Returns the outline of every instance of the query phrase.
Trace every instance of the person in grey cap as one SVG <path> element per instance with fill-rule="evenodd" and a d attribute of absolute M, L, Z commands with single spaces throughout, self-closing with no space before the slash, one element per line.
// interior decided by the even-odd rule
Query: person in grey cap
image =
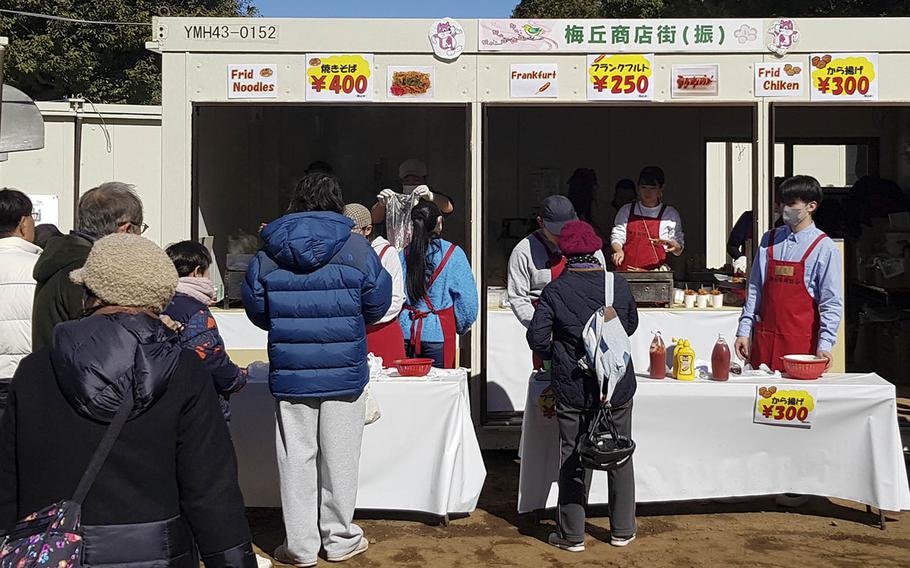
<path fill-rule="evenodd" d="M 559 236 L 565 223 L 578 219 L 575 210 L 569 199 L 559 194 L 545 198 L 542 203 L 537 221 L 540 228 L 517 244 L 511 253 L 508 266 L 508 279 L 507 292 L 512 311 L 525 328 L 529 326 L 534 314 L 535 308 L 544 287 L 561 274 L 565 266 L 565 259 L 559 249 Z M 543 369 L 543 362 L 534 356 L 534 370 Z M 604 261 L 602 252 L 597 251 L 598 259 Z"/>

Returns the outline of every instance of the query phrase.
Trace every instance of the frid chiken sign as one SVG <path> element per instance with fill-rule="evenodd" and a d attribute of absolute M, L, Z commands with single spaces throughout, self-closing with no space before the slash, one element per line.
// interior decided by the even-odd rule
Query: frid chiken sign
<path fill-rule="evenodd" d="M 277 64 L 227 64 L 227 99 L 246 99 L 277 98 L 278 91 L 277 82 Z"/>

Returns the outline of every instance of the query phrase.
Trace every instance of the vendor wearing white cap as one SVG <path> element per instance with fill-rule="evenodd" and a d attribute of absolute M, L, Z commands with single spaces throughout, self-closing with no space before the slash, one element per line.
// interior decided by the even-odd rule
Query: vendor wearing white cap
<path fill-rule="evenodd" d="M 684 237 L 680 215 L 676 209 L 662 202 L 665 179 L 663 170 L 656 166 L 648 166 L 641 170 L 638 185 L 639 200 L 623 207 L 618 211 L 611 237 L 614 264 L 619 271 L 640 270 L 658 270 L 666 263 L 667 252 L 680 257 L 684 247 Z"/>
<path fill-rule="evenodd" d="M 431 191 L 427 185 L 428 171 L 426 164 L 418 159 L 411 158 L 404 161 L 399 167 L 399 176 L 404 194 L 413 194 L 425 200 L 433 201 L 444 215 L 449 215 L 455 210 L 450 198 L 440 193 Z M 377 197 L 377 202 L 371 209 L 373 224 L 385 223 L 386 209 L 386 203 L 396 193 L 391 189 L 383 189 Z"/>

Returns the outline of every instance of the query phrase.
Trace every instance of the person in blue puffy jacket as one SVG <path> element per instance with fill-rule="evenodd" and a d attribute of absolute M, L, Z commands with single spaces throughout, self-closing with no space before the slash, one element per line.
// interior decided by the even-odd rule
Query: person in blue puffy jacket
<path fill-rule="evenodd" d="M 442 213 L 433 202 L 424 201 L 415 206 L 411 211 L 412 227 L 411 240 L 402 253 L 403 279 L 405 283 L 406 300 L 399 319 L 409 356 L 432 358 L 434 368 L 455 368 L 456 336 L 466 333 L 477 319 L 479 303 L 475 280 L 465 252 L 458 246 L 439 237 L 443 227 Z"/>
<path fill-rule="evenodd" d="M 369 545 L 361 528 L 352 522 L 357 492 L 359 461 L 365 414 L 363 391 L 369 379 L 365 326 L 378 322 L 390 307 L 393 282 L 365 237 L 352 233 L 353 222 L 342 214 L 344 208 L 338 177 L 324 172 L 312 172 L 299 181 L 286 215 L 264 227 L 261 235 L 266 244 L 249 264 L 243 287 L 243 302 L 251 322 L 268 332 L 271 392 L 278 401 L 276 439 L 283 513 L 287 534 L 285 542 L 273 553 L 277 561 L 295 566 L 315 566 L 321 548 L 329 561 L 343 561 L 365 551 Z"/>

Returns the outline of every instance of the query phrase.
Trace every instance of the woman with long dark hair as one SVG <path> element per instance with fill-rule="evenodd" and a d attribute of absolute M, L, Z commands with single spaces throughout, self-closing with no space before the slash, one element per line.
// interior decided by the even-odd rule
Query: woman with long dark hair
<path fill-rule="evenodd" d="M 436 368 L 453 368 L 455 363 L 456 336 L 467 332 L 476 320 L 478 312 L 478 299 L 475 280 L 465 253 L 460 247 L 441 238 L 443 223 L 442 213 L 433 202 L 423 201 L 411 210 L 412 234 L 410 242 L 402 253 L 406 298 L 400 321 L 408 352 L 412 356 L 432 358 Z"/>

